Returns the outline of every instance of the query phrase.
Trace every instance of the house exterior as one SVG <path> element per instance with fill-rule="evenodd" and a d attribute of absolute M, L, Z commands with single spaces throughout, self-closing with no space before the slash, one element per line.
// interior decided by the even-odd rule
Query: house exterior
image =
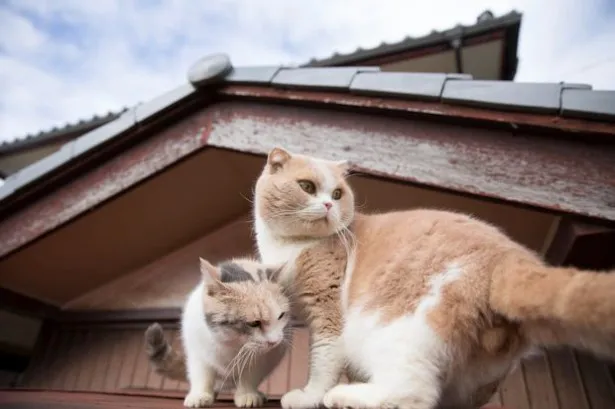
<path fill-rule="evenodd" d="M 517 48 L 522 15 L 514 11 L 496 18 L 488 9 L 478 16 L 475 24 L 467 26 L 460 25 L 444 31 L 434 31 L 427 35 L 416 38 L 408 37 L 399 42 L 381 45 L 372 49 L 360 49 L 345 55 L 336 54 L 324 59 L 312 59 L 301 67 L 351 66 L 378 66 L 383 71 L 408 72 L 425 72 L 470 74 L 474 79 L 513 80 L 517 67 Z M 114 120 L 128 109 L 125 108 L 117 112 L 113 112 L 57 127 L 0 144 L 0 178 L 5 179 L 22 168 L 60 149 L 62 145 L 94 129 Z"/>
<path fill-rule="evenodd" d="M 153 322 L 160 322 L 176 344 L 179 313 L 185 295 L 198 280 L 198 256 L 214 262 L 255 252 L 250 227 L 252 187 L 270 149 L 278 144 L 296 152 L 352 161 L 356 173 L 350 180 L 364 212 L 429 206 L 467 212 L 499 226 L 516 240 L 543 255 L 552 264 L 611 270 L 615 263 L 615 91 L 597 91 L 585 84 L 531 83 L 475 79 L 467 74 L 388 72 L 376 66 L 306 67 L 235 67 L 223 53 L 202 58 L 189 69 L 188 82 L 151 101 L 129 109 L 111 121 L 63 144 L 59 150 L 15 172 L 0 189 L 0 325 L 12 331 L 0 331 L 0 349 L 5 367 L 0 374 L 0 408 L 67 406 L 78 401 L 81 408 L 141 406 L 179 409 L 187 384 L 163 380 L 150 369 L 143 348 L 143 331 Z M 615 408 L 614 370 L 610 363 L 566 348 L 540 354 L 514 370 L 492 399 L 514 409 Z M 294 348 L 262 386 L 274 400 L 291 388 L 301 387 L 307 378 L 309 337 L 301 322 L 296 322 Z"/>
<path fill-rule="evenodd" d="M 490 11 L 486 10 L 478 16 L 474 25 L 466 26 L 459 25 L 444 31 L 433 31 L 428 35 L 416 38 L 407 37 L 401 41 L 393 43 L 382 43 L 377 47 L 369 49 L 360 48 L 348 54 L 335 54 L 326 58 L 309 60 L 303 67 L 354 66 L 379 66 L 382 71 L 405 72 L 425 72 L 469 74 L 475 79 L 490 80 L 513 80 L 516 73 L 518 61 L 517 50 L 522 15 L 514 11 L 496 18 Z"/>

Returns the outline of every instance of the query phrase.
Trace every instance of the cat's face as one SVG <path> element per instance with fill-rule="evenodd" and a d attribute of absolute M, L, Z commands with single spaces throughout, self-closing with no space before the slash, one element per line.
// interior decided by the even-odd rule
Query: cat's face
<path fill-rule="evenodd" d="M 275 234 L 290 237 L 323 237 L 331 235 L 348 226 L 354 217 L 354 195 L 345 178 L 349 166 L 345 161 L 336 162 L 290 153 L 280 148 L 274 148 L 269 154 L 267 163 L 256 184 L 255 193 L 255 212 Z"/>
<path fill-rule="evenodd" d="M 290 323 L 290 303 L 281 286 L 276 281 L 280 268 L 266 266 L 250 259 L 235 259 L 215 267 L 201 259 L 201 266 L 205 287 L 203 302 L 206 313 L 204 318 L 208 326 L 219 338 L 225 342 L 237 345 L 246 345 L 248 349 L 266 350 L 276 346 L 285 340 Z"/>

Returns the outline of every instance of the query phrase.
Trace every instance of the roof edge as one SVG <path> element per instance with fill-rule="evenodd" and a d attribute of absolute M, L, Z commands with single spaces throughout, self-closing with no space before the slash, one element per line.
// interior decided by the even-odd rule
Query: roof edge
<path fill-rule="evenodd" d="M 0 203 L 43 178 L 54 174 L 85 155 L 97 150 L 119 136 L 136 132 L 162 112 L 173 109 L 198 96 L 218 93 L 215 89 L 225 85 L 244 85 L 260 87 L 261 92 L 244 92 L 244 96 L 263 98 L 263 93 L 276 94 L 279 98 L 298 101 L 293 92 L 308 92 L 315 96 L 311 102 L 346 106 L 346 100 L 358 97 L 379 99 L 362 105 L 392 111 L 394 103 L 386 104 L 381 101 L 397 101 L 401 103 L 433 103 L 429 107 L 413 112 L 428 116 L 437 111 L 439 115 L 463 118 L 463 107 L 477 108 L 493 114 L 483 116 L 485 121 L 515 126 L 523 117 L 511 120 L 510 114 L 519 113 L 535 117 L 542 115 L 550 120 L 543 120 L 541 126 L 561 131 L 580 132 L 582 127 L 563 129 L 557 121 L 569 119 L 597 121 L 596 132 L 611 135 L 615 134 L 615 91 L 593 91 L 590 85 L 561 83 L 522 83 L 506 81 L 478 81 L 467 75 L 436 73 L 403 73 L 383 72 L 377 67 L 286 68 L 282 67 L 233 67 L 225 54 L 215 54 L 201 59 L 189 69 L 189 82 L 145 103 L 129 109 L 113 120 L 63 145 L 61 149 L 11 175 L 0 188 Z M 325 99 L 316 97 L 324 91 L 329 93 Z M 434 103 L 440 103 L 434 111 Z M 454 107 L 447 110 L 438 107 Z M 242 97 L 241 91 L 234 96 Z"/>
<path fill-rule="evenodd" d="M 126 107 L 116 112 L 110 112 L 103 116 L 96 115 L 89 119 L 67 124 L 61 127 L 55 126 L 47 131 L 41 131 L 35 134 L 30 134 L 0 143 L 0 155 L 15 153 L 22 150 L 38 146 L 44 146 L 50 143 L 61 142 L 72 137 L 74 134 L 78 134 L 82 132 L 87 132 L 98 127 L 106 124 L 116 119 L 129 109 Z"/>
<path fill-rule="evenodd" d="M 411 50 L 432 47 L 441 44 L 450 42 L 451 38 L 461 32 L 464 39 L 479 36 L 502 29 L 512 29 L 518 31 L 522 20 L 523 14 L 512 9 L 508 14 L 478 22 L 472 25 L 458 25 L 449 29 L 441 31 L 433 31 L 426 35 L 416 38 L 407 37 L 398 42 L 388 44 L 384 42 L 374 48 L 366 49 L 358 48 L 352 52 L 343 54 L 335 53 L 331 56 L 318 59 L 314 58 L 298 66 L 303 68 L 310 67 L 321 67 L 344 66 L 355 64 L 360 64 L 371 59 L 397 54 Z M 511 40 L 517 38 L 512 35 Z M 516 42 L 513 49 L 517 49 Z"/>

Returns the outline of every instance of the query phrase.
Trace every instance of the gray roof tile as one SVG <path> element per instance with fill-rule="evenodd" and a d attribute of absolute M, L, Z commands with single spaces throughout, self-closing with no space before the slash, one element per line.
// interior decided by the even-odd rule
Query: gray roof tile
<path fill-rule="evenodd" d="M 62 146 L 59 150 L 41 159 L 18 171 L 14 176 L 15 180 L 14 189 L 17 190 L 46 174 L 55 170 L 69 161 L 73 157 L 75 145 L 75 141 L 70 141 Z"/>
<path fill-rule="evenodd" d="M 589 84 L 579 83 L 561 83 L 562 87 L 562 89 L 584 89 L 591 90 L 592 88 L 593 87 Z"/>
<path fill-rule="evenodd" d="M 262 84 L 271 82 L 271 81 L 282 67 L 280 66 L 254 66 L 250 67 L 236 67 L 225 79 L 226 82 L 246 84 L 251 83 L 258 83 Z"/>
<path fill-rule="evenodd" d="M 14 174 L 5 179 L 4 183 L 0 188 L 0 201 L 9 196 L 15 191 L 15 188 L 17 184 L 17 174 Z"/>
<path fill-rule="evenodd" d="M 355 76 L 350 86 L 350 91 L 357 94 L 402 96 L 415 97 L 419 99 L 427 99 L 436 100 L 440 98 L 444 84 L 447 79 L 459 79 L 468 80 L 472 79 L 472 75 L 435 73 L 412 73 L 390 72 L 361 72 Z"/>
<path fill-rule="evenodd" d="M 131 108 L 116 119 L 82 136 L 75 140 L 75 148 L 74 152 L 75 156 L 80 155 L 85 152 L 112 139 L 119 134 L 129 130 L 136 125 L 135 114 L 135 108 Z"/>
<path fill-rule="evenodd" d="M 471 105 L 509 110 L 523 110 L 546 113 L 558 113 L 560 105 L 560 93 L 563 85 L 555 83 L 525 83 L 502 81 L 447 81 L 444 86 L 442 97 L 443 101 Z"/>
<path fill-rule="evenodd" d="M 380 71 L 379 67 L 331 67 L 329 68 L 284 68 L 279 71 L 272 80 L 272 84 L 276 86 L 292 88 L 300 88 L 333 89 L 341 89 L 345 90 L 349 88 L 354 76 L 359 72 L 374 71 Z"/>
<path fill-rule="evenodd" d="M 196 89 L 192 84 L 187 83 L 155 98 L 145 103 L 138 105 L 135 109 L 135 118 L 136 122 L 141 122 L 169 107 L 188 97 L 194 93 Z"/>
<path fill-rule="evenodd" d="M 564 89 L 562 92 L 562 116 L 568 117 L 615 120 L 615 91 L 592 90 L 582 89 Z"/>

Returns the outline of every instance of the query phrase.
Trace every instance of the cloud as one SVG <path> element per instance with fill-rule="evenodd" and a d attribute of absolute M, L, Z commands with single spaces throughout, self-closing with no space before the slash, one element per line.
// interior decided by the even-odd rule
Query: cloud
<path fill-rule="evenodd" d="M 0 140 L 9 139 L 145 101 L 184 82 L 187 67 L 202 55 L 220 51 L 228 53 L 235 64 L 298 64 L 315 57 L 326 57 L 335 52 L 350 52 L 359 46 L 366 48 L 377 46 L 381 41 L 396 42 L 408 35 L 421 36 L 433 30 L 447 29 L 458 23 L 472 24 L 479 13 L 488 8 L 499 16 L 514 9 L 524 13 L 520 42 L 518 81 L 568 81 L 589 83 L 599 89 L 615 89 L 615 53 L 611 45 L 615 43 L 615 26 L 609 23 L 615 16 L 615 11 L 608 0 L 502 0 L 498 1 L 470 0 L 434 0 L 427 2 L 400 0 L 311 0 L 299 1 L 277 0 L 221 0 L 204 2 L 172 0 L 111 0 L 99 1 L 57 0 L 4 0 L 0 6 Z"/>

